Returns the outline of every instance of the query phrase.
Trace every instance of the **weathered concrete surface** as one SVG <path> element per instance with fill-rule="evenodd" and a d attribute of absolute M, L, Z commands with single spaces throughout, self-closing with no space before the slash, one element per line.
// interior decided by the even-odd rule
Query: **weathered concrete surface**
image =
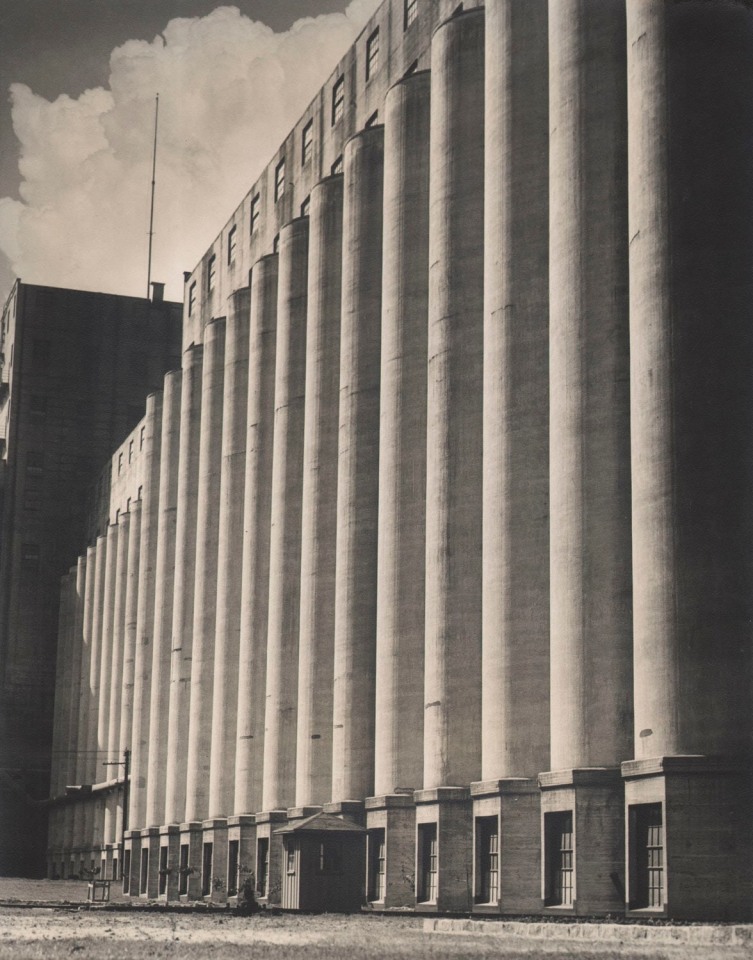
<path fill-rule="evenodd" d="M 277 307 L 278 255 L 272 255 L 258 260 L 251 272 L 251 307 L 249 353 L 249 391 L 248 396 L 242 568 L 241 619 L 238 672 L 239 676 L 236 745 L 234 812 L 254 813 L 261 808 L 266 660 L 267 618 L 269 595 L 269 559 Z"/>
<path fill-rule="evenodd" d="M 137 643 L 137 619 L 138 591 L 140 578 L 142 509 L 141 499 L 131 503 L 127 563 L 127 572 L 124 608 L 124 627 L 122 673 L 122 689 L 120 707 L 120 720 L 118 730 L 118 742 L 114 752 L 118 755 L 112 759 L 122 760 L 126 750 L 131 750 L 134 703 L 135 658 Z M 124 799 L 122 789 L 119 796 L 116 820 L 116 841 L 120 842 L 123 829 Z M 129 809 L 131 807 L 129 788 Z"/>
<path fill-rule="evenodd" d="M 464 12 L 443 24 L 434 35 L 432 46 L 430 236 L 427 435 L 425 716 L 424 733 L 424 786 L 465 785 L 479 777 L 481 758 L 481 709 L 478 695 L 481 679 L 482 396 L 483 315 L 484 11 Z"/>
<path fill-rule="evenodd" d="M 154 615 L 149 724 L 150 747 L 148 758 L 144 817 L 139 821 L 132 820 L 133 826 L 160 826 L 164 817 L 166 758 L 167 737 L 163 734 L 168 725 L 168 715 L 176 535 L 182 386 L 182 370 L 168 372 L 164 379 L 160 461 L 160 485 L 157 520 L 157 552 L 155 564 Z M 160 736 L 151 735 L 157 731 L 162 731 Z"/>
<path fill-rule="evenodd" d="M 229 299 L 226 328 L 219 533 L 217 571 L 217 604 L 215 638 L 214 685 L 212 703 L 209 792 L 209 817 L 226 816 L 232 813 L 235 776 L 235 752 L 238 697 L 238 665 L 242 579 L 238 574 L 238 558 L 242 556 L 247 422 L 250 313 L 250 287 L 235 292 Z"/>
<path fill-rule="evenodd" d="M 275 379 L 269 569 L 269 603 L 268 612 L 262 810 L 284 809 L 295 803 L 296 739 L 300 610 L 301 528 L 305 399 L 307 294 L 308 280 L 309 220 L 304 217 L 290 222 L 280 232 Z"/>
<path fill-rule="evenodd" d="M 191 667 L 193 644 L 193 623 L 198 500 L 196 494 L 198 482 L 202 397 L 203 345 L 195 345 L 188 349 L 183 357 L 179 456 L 178 464 L 177 507 L 171 653 L 166 764 L 165 809 L 163 823 L 180 823 L 184 819 L 186 791 L 187 755 Z"/>
<path fill-rule="evenodd" d="M 549 766 L 549 234 L 548 1 L 492 0 L 486 4 L 486 57 L 484 299 L 483 600 L 482 685 L 482 775 L 484 779 L 535 775 Z"/>
<path fill-rule="evenodd" d="M 140 560 L 137 599 L 134 669 L 133 711 L 130 742 L 131 756 L 131 782 L 129 799 L 131 822 L 140 825 L 144 823 L 146 807 L 146 779 L 150 746 L 150 714 L 154 628 L 154 616 L 158 538 L 163 399 L 163 391 L 147 396 L 144 424 L 144 488 L 141 512 L 141 527 L 139 551 Z"/>
<path fill-rule="evenodd" d="M 189 716 L 185 820 L 202 820 L 208 816 L 208 804 L 215 641 L 222 449 L 226 319 L 218 318 L 206 325 L 204 332 L 204 353 L 202 375 L 202 397 L 199 462 L 196 495 L 198 499 L 196 530 L 196 548 L 193 633 L 191 661 L 191 684 Z"/>
<path fill-rule="evenodd" d="M 753 10 L 745 3 L 629 1 L 628 6 L 631 388 L 634 559 L 635 756 L 640 759 L 680 753 L 751 757 L 751 625 L 753 618 L 753 376 L 753 186 L 748 159 L 753 147 Z"/>
<path fill-rule="evenodd" d="M 551 571 L 551 769 L 613 765 L 632 751 L 632 670 L 628 296 L 626 43 L 624 0 L 606 0 L 596 4 L 575 0 L 555 0 L 549 5 L 550 75 L 550 423 Z"/>
<path fill-rule="evenodd" d="M 125 605 L 128 571 L 128 560 L 131 518 L 129 513 L 122 513 L 118 521 L 118 533 L 114 585 L 111 650 L 109 673 L 109 696 L 106 707 L 108 717 L 105 753 L 100 758 L 100 763 L 119 760 L 120 721 L 123 686 L 123 661 L 125 630 Z M 113 844 L 119 839 L 116 831 L 117 813 L 117 796 L 113 792 L 105 799 L 104 841 Z M 114 768 L 101 768 L 99 780 L 111 779 L 116 772 Z"/>
<path fill-rule="evenodd" d="M 309 240 L 307 344 L 302 503 L 301 588 L 298 679 L 298 717 L 296 758 L 296 806 L 322 804 L 330 799 L 332 763 L 332 725 L 338 450 L 338 418 L 342 268 L 343 176 L 339 174 L 321 181 L 311 192 Z"/>
<path fill-rule="evenodd" d="M 339 431 L 333 722 L 332 800 L 361 800 L 373 792 L 377 541 L 379 442 L 379 403 L 384 136 L 383 127 L 371 127 L 352 138 L 345 147 Z"/>
<path fill-rule="evenodd" d="M 379 473 L 379 506 L 376 653 L 375 795 L 391 794 L 398 788 L 418 788 L 423 781 L 423 696 L 425 573 L 426 420 L 429 241 L 429 131 L 431 79 L 428 70 L 401 81 L 390 90 L 385 101 L 384 246 L 383 266 Z"/>

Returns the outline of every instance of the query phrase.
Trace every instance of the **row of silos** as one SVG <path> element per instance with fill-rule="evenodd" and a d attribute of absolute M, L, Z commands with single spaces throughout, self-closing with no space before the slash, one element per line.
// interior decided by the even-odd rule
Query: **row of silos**
<path fill-rule="evenodd" d="M 753 21 L 747 4 L 660 0 L 494 0 L 442 23 L 432 39 L 431 70 L 406 77 L 387 93 L 382 119 L 346 144 L 344 172 L 315 186 L 308 214 L 282 228 L 278 251 L 253 265 L 248 288 L 236 292 L 146 408 L 148 471 L 141 508 L 112 527 L 63 582 L 59 716 L 73 756 L 132 750 L 129 827 L 138 830 L 257 816 L 259 827 L 324 806 L 374 825 L 411 822 L 399 855 L 415 864 L 416 820 L 450 874 L 478 862 L 479 813 L 496 815 L 504 851 L 508 796 L 528 809 L 516 870 L 528 871 L 522 905 L 599 912 L 638 904 L 629 824 L 658 805 L 665 836 L 700 834 L 715 802 L 731 824 L 713 841 L 747 850 L 751 826 L 744 816 L 751 735 L 753 336 L 753 188 L 748 162 L 753 141 Z M 697 841 L 692 855 L 678 843 L 663 871 L 659 910 L 716 899 L 716 916 L 746 899 L 723 879 L 742 870 Z M 570 812 L 579 865 L 566 903 L 552 902 L 547 831 Z M 71 849 L 118 842 L 117 809 L 91 800 L 60 829 Z M 439 874 L 439 908 L 463 909 L 466 879 L 445 882 Z M 69 765 L 67 776 L 80 784 L 98 779 L 89 761 Z M 697 855 L 696 872 L 720 892 L 700 894 L 686 873 Z M 82 691 L 77 717 L 66 701 L 66 689 Z"/>

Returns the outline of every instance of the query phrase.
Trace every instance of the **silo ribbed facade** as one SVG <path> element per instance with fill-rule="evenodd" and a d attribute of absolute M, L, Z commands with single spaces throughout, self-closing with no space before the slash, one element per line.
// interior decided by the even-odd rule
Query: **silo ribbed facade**
<path fill-rule="evenodd" d="M 292 909 L 410 909 L 431 912 L 749 919 L 753 889 L 750 809 L 753 537 L 753 173 L 753 10 L 743 0 L 488 0 L 488 4 L 386 0 L 186 283 L 183 364 L 147 402 L 145 419 L 113 460 L 106 529 L 61 583 L 50 856 L 53 872 L 96 864 L 120 873 L 130 896 L 230 902 L 252 874 L 260 903 Z M 130 778 L 100 765 L 131 759 Z"/>

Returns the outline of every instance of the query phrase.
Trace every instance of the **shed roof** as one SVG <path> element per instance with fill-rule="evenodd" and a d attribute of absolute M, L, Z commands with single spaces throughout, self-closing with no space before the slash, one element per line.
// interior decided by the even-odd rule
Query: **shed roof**
<path fill-rule="evenodd" d="M 332 832 L 341 833 L 360 834 L 365 833 L 365 828 L 357 823 L 334 814 L 321 812 L 288 824 L 274 831 L 275 834 L 312 833 Z"/>

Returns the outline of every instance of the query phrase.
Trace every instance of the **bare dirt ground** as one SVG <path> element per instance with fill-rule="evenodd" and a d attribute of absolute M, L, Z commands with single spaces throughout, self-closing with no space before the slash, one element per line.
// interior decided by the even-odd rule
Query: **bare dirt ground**
<path fill-rule="evenodd" d="M 155 912 L 136 908 L 130 911 L 97 908 L 14 906 L 0 906 L 0 960 L 141 960 L 145 958 L 178 958 L 188 960 L 398 960 L 463 960 L 473 958 L 502 958 L 506 960 L 547 960 L 560 957 L 578 960 L 614 960 L 619 957 L 652 960 L 750 960 L 750 952 L 736 947 L 602 943 L 569 943 L 554 940 L 536 941 L 480 934 L 424 932 L 422 919 L 412 917 L 279 915 L 242 918 L 229 913 Z M 13 896 L 28 903 L 37 900 L 69 900 L 85 897 L 85 883 L 16 881 L 0 880 L 0 901 L 7 903 Z"/>

